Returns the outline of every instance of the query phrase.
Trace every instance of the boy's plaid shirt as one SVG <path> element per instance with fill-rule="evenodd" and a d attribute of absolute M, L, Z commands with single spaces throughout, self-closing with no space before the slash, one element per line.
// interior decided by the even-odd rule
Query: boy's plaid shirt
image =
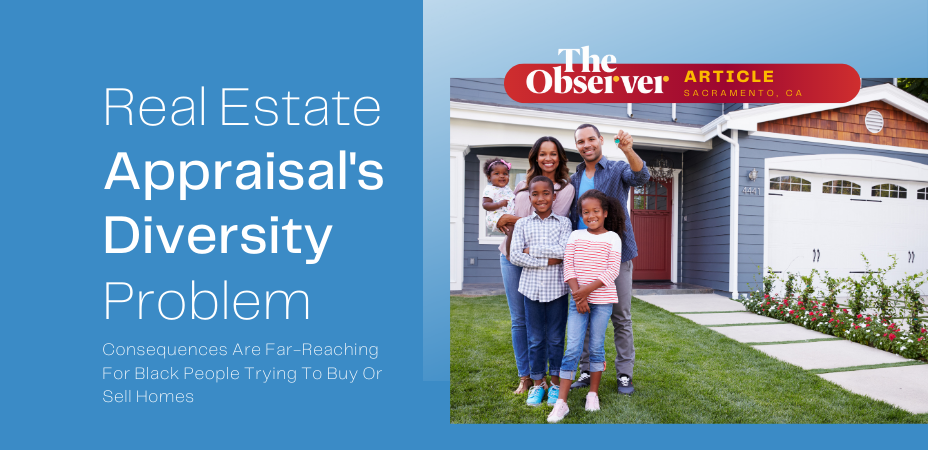
<path fill-rule="evenodd" d="M 555 300 L 569 293 L 569 287 L 563 280 L 563 264 L 548 265 L 548 258 L 563 259 L 567 242 L 572 230 L 570 219 L 553 214 L 542 220 L 534 211 L 531 216 L 519 219 L 514 228 L 510 250 L 510 263 L 523 267 L 518 290 L 529 299 L 540 302 L 547 302 Z M 529 248 L 530 254 L 523 253 L 524 248 Z"/>

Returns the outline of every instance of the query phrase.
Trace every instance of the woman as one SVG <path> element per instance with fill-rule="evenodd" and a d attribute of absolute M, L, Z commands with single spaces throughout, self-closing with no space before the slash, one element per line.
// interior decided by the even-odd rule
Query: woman
<path fill-rule="evenodd" d="M 517 219 L 533 214 L 527 187 L 534 177 L 543 175 L 554 181 L 557 196 L 552 208 L 555 215 L 567 216 L 575 194 L 574 187 L 570 184 L 567 155 L 562 145 L 555 137 L 540 137 L 532 147 L 528 156 L 530 167 L 526 175 L 526 180 L 516 184 L 513 214 L 506 214 L 499 218 L 496 228 L 510 236 Z M 499 247 L 501 253 L 500 260 L 501 270 L 511 316 L 513 346 L 520 379 L 518 388 L 513 392 L 517 394 L 527 392 L 533 384 L 529 374 L 528 343 L 524 304 L 525 298 L 518 290 L 522 268 L 509 263 L 505 240 Z"/>

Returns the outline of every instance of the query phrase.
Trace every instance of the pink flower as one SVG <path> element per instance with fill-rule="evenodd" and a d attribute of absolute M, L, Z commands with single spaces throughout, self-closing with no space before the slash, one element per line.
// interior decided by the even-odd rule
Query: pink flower
<path fill-rule="evenodd" d="M 896 335 L 891 333 L 890 335 L 889 333 L 889 338 L 891 341 L 895 339 Z"/>

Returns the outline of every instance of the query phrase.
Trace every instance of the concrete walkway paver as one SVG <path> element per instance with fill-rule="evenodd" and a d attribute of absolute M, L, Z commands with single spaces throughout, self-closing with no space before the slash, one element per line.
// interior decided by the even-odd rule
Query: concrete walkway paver
<path fill-rule="evenodd" d="M 797 341 L 816 339 L 834 338 L 825 334 L 810 330 L 800 326 L 786 323 L 781 324 L 767 325 L 756 325 L 710 328 L 713 330 L 739 342 L 746 343 Z"/>
<path fill-rule="evenodd" d="M 679 316 L 690 320 L 698 324 L 707 326 L 731 324 L 760 323 L 775 323 L 780 321 L 776 319 L 758 315 L 748 312 L 735 312 L 733 313 L 713 313 L 691 314 L 679 314 Z M 760 341 L 751 341 L 755 343 Z"/>
<path fill-rule="evenodd" d="M 653 295 L 636 296 L 635 297 L 671 312 L 700 312 L 723 311 L 743 311 L 746 309 L 744 305 L 726 297 L 714 294 L 687 294 L 667 296 Z"/>
<path fill-rule="evenodd" d="M 804 343 L 763 345 L 753 347 L 775 358 L 800 367 L 807 370 L 812 369 L 828 369 L 912 361 L 901 356 L 845 340 Z"/>
<path fill-rule="evenodd" d="M 928 413 L 928 365 L 914 365 L 908 366 L 871 369 L 843 372 L 820 374 L 821 377 L 855 393 L 883 401 L 915 414 Z"/>

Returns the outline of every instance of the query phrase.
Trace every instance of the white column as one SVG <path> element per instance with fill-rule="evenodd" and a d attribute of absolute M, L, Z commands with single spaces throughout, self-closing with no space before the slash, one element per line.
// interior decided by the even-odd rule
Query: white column
<path fill-rule="evenodd" d="M 464 212 L 464 201 L 465 165 L 464 158 L 467 152 L 467 145 L 452 143 L 450 149 L 450 259 L 450 290 L 461 290 L 463 282 Z"/>
<path fill-rule="evenodd" d="M 681 202 L 680 195 L 680 188 L 679 184 L 681 169 L 673 169 L 672 205 L 669 205 L 672 220 L 671 241 L 671 273 L 670 278 L 671 282 L 677 283 L 679 278 L 678 273 L 678 233 L 679 231 L 677 202 Z"/>
<path fill-rule="evenodd" d="M 732 298 L 737 298 L 738 286 L 739 220 L 739 205 L 740 195 L 739 191 L 740 167 L 740 147 L 738 144 L 738 130 L 731 130 L 731 161 L 730 222 L 730 239 L 729 288 L 731 292 Z"/>

